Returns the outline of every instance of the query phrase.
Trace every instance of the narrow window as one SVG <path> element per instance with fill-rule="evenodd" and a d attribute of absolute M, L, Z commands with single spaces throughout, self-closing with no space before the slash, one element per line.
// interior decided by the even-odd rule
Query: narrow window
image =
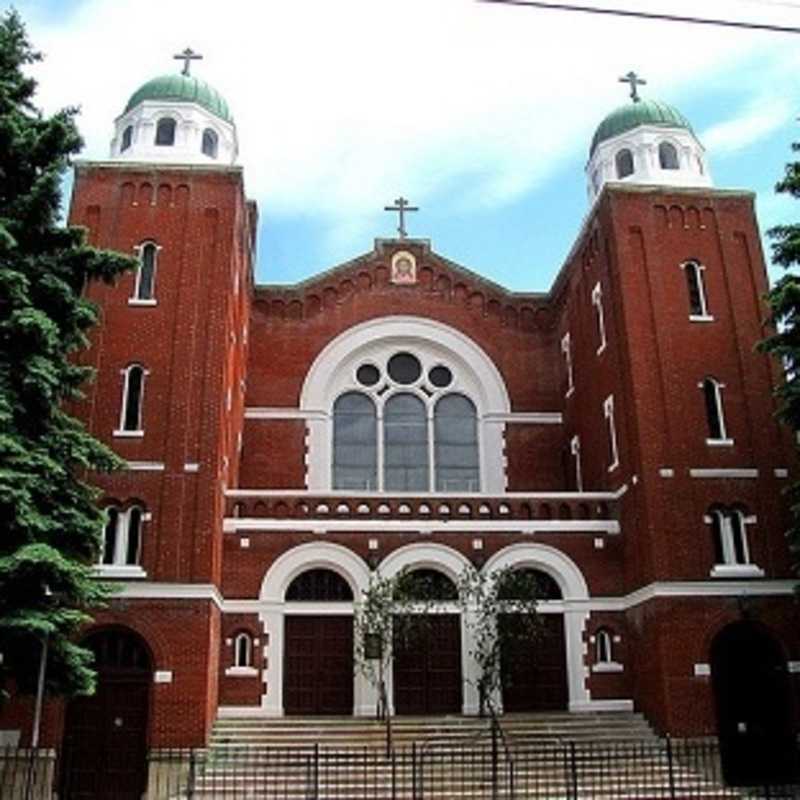
<path fill-rule="evenodd" d="M 658 149 L 659 155 L 659 163 L 661 168 L 665 170 L 679 170 L 678 152 L 674 145 L 668 142 L 661 142 Z"/>
<path fill-rule="evenodd" d="M 129 125 L 124 129 L 121 142 L 120 152 L 123 152 L 130 148 L 132 143 L 133 131 L 133 127 Z"/>
<path fill-rule="evenodd" d="M 708 377 L 700 385 L 703 392 L 707 423 L 709 441 L 727 441 L 727 435 L 723 411 L 721 390 L 725 386 L 712 377 Z"/>
<path fill-rule="evenodd" d="M 574 379 L 571 346 L 571 338 L 569 332 L 564 335 L 561 341 L 561 349 L 564 359 L 566 374 L 566 380 L 567 386 L 565 394 L 568 398 L 574 391 Z"/>
<path fill-rule="evenodd" d="M 746 531 L 746 521 L 744 515 L 740 509 L 734 509 L 730 511 L 728 518 L 730 525 L 732 555 L 736 564 L 747 564 L 750 562 Z"/>
<path fill-rule="evenodd" d="M 234 644 L 234 667 L 248 667 L 252 666 L 252 639 L 249 634 L 245 632 L 241 632 L 235 637 Z"/>
<path fill-rule="evenodd" d="M 169 117 L 164 117 L 159 120 L 157 124 L 156 131 L 155 144 L 159 146 L 170 146 L 174 145 L 175 141 L 176 121 Z"/>
<path fill-rule="evenodd" d="M 120 512 L 118 508 L 112 506 L 105 509 L 106 517 L 106 522 L 104 530 L 103 549 L 101 559 L 101 563 L 105 565 L 113 564 L 114 562 L 118 532 Z"/>
<path fill-rule="evenodd" d="M 608 664 L 613 662 L 613 640 L 610 632 L 604 628 L 600 628 L 595 635 L 595 662 L 599 664 Z"/>
<path fill-rule="evenodd" d="M 350 489 L 377 490 L 377 421 L 375 405 L 367 396 L 360 393 L 352 392 L 340 396 L 334 404 L 333 465 L 333 489 Z"/>
<path fill-rule="evenodd" d="M 616 155 L 615 159 L 617 178 L 623 179 L 633 174 L 634 172 L 634 162 L 632 152 L 628 149 L 621 149 Z"/>
<path fill-rule="evenodd" d="M 715 563 L 719 565 L 750 565 L 750 558 L 746 527 L 747 520 L 743 511 L 737 508 L 732 509 L 719 507 L 711 510 L 707 519 L 711 522 Z"/>
<path fill-rule="evenodd" d="M 479 467 L 477 421 L 476 409 L 472 401 L 461 395 L 451 394 L 443 397 L 436 405 L 434 413 L 434 434 L 436 491 L 459 491 L 474 492 L 479 491 Z"/>
<path fill-rule="evenodd" d="M 686 277 L 690 311 L 690 317 L 708 317 L 707 301 L 703 276 L 703 267 L 698 263 L 694 261 L 689 261 L 682 265 Z"/>
<path fill-rule="evenodd" d="M 131 432 L 142 432 L 142 405 L 144 374 L 144 370 L 141 365 L 135 364 L 130 366 L 125 370 L 124 379 L 121 418 L 121 430 Z"/>
<path fill-rule="evenodd" d="M 203 131 L 202 138 L 202 153 L 213 159 L 217 159 L 218 147 L 218 136 L 216 132 L 208 128 Z"/>
<path fill-rule="evenodd" d="M 122 566 L 127 565 L 139 565 L 141 557 L 141 539 L 142 523 L 144 518 L 143 509 L 135 505 L 124 511 L 114 506 L 106 508 L 106 521 L 101 562 L 104 565 Z"/>
<path fill-rule="evenodd" d="M 573 458 L 575 481 L 575 485 L 578 492 L 583 492 L 582 475 L 582 470 L 580 450 L 580 442 L 579 438 L 576 434 L 570 441 L 570 452 Z"/>
<path fill-rule="evenodd" d="M 602 296 L 602 289 L 599 281 L 592 290 L 591 300 L 596 312 L 596 317 L 598 341 L 597 354 L 602 353 L 605 348 L 607 343 Z"/>
<path fill-rule="evenodd" d="M 714 551 L 715 564 L 722 564 L 726 563 L 726 550 L 724 541 L 725 521 L 725 517 L 722 511 L 718 509 L 713 509 L 709 515 L 711 523 L 712 535 L 712 540 Z"/>
<path fill-rule="evenodd" d="M 137 565 L 140 563 L 141 549 L 141 532 L 143 513 L 141 508 L 137 506 L 133 506 L 127 512 L 127 539 L 125 553 L 125 564 L 130 565 Z"/>
<path fill-rule="evenodd" d="M 604 415 L 607 423 L 608 443 L 608 456 L 609 460 L 608 471 L 614 470 L 619 465 L 616 427 L 615 427 L 614 404 L 613 394 L 604 400 Z"/>
<path fill-rule="evenodd" d="M 389 399 L 384 408 L 384 489 L 388 491 L 429 491 L 429 459 L 427 415 L 424 403 L 414 395 L 404 393 L 395 395 Z"/>
<path fill-rule="evenodd" d="M 154 297 L 154 284 L 156 267 L 157 253 L 158 248 L 153 242 L 144 243 L 140 248 L 139 263 L 134 290 L 134 295 L 136 300 L 152 300 Z"/>

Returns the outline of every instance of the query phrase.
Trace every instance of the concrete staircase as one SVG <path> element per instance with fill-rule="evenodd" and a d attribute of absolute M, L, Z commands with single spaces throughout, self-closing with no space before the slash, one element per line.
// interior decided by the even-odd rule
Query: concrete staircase
<path fill-rule="evenodd" d="M 394 720 L 394 753 L 386 758 L 384 725 L 372 720 L 342 718 L 221 719 L 215 724 L 210 746 L 192 782 L 191 790 L 176 796 L 207 800 L 215 798 L 302 800 L 481 800 L 496 797 L 500 800 L 578 800 L 584 797 L 594 800 L 632 799 L 670 797 L 670 774 L 664 741 L 657 737 L 641 714 L 609 713 L 580 714 L 557 713 L 504 716 L 501 720 L 511 758 L 500 747 L 500 756 L 493 763 L 488 721 L 462 717 L 399 718 Z M 739 796 L 721 787 L 712 770 L 675 758 L 671 777 L 678 797 L 714 800 Z M 493 795 L 494 775 L 499 790 Z"/>

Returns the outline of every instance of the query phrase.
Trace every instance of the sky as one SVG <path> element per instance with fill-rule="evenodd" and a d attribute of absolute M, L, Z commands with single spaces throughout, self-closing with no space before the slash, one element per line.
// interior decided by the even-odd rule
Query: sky
<path fill-rule="evenodd" d="M 172 56 L 189 45 L 205 57 L 191 69 L 224 95 L 235 117 L 247 192 L 260 206 L 257 276 L 260 283 L 293 283 L 371 250 L 374 238 L 394 236 L 397 218 L 382 209 L 402 194 L 421 209 L 407 220 L 410 236 L 430 239 L 435 251 L 515 291 L 547 291 L 566 257 L 588 210 L 584 169 L 593 132 L 608 111 L 627 101 L 627 88 L 617 78 L 633 68 L 648 81 L 641 95 L 674 104 L 691 122 L 708 153 L 716 186 L 755 190 L 761 228 L 798 218 L 797 202 L 773 192 L 795 140 L 800 140 L 800 36 L 599 16 L 459 0 L 216 0 L 15 0 L 34 45 L 46 58 L 33 71 L 39 82 L 38 104 L 48 113 L 65 106 L 79 106 L 85 158 L 106 158 L 115 120 L 134 91 L 153 76 L 181 70 Z M 800 28 L 800 0 L 572 0 L 579 4 L 772 23 Z"/>

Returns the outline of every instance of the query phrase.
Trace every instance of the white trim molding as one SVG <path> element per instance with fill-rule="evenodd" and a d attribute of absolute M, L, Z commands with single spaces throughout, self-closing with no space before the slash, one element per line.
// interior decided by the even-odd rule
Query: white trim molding
<path fill-rule="evenodd" d="M 143 461 L 128 461 L 126 464 L 125 469 L 132 471 L 147 471 L 156 472 L 165 471 L 165 465 L 163 462 Z"/>
<path fill-rule="evenodd" d="M 689 468 L 689 477 L 701 479 L 754 479 L 759 477 L 759 470 L 756 468 Z"/>

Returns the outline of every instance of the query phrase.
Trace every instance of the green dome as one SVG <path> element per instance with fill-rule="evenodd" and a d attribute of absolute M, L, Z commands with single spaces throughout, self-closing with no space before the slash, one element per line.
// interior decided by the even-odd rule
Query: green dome
<path fill-rule="evenodd" d="M 668 104 L 651 100 L 640 100 L 619 107 L 610 113 L 599 125 L 593 138 L 590 150 L 590 158 L 599 144 L 642 125 L 651 125 L 676 128 L 681 128 L 692 131 L 691 125 L 680 112 Z"/>
<path fill-rule="evenodd" d="M 141 102 L 149 100 L 164 101 L 193 102 L 203 107 L 213 114 L 229 123 L 234 122 L 227 103 L 217 91 L 205 82 L 191 75 L 187 76 L 182 74 L 170 74 L 157 77 L 149 81 L 139 88 L 130 98 L 125 109 L 125 114 Z"/>

